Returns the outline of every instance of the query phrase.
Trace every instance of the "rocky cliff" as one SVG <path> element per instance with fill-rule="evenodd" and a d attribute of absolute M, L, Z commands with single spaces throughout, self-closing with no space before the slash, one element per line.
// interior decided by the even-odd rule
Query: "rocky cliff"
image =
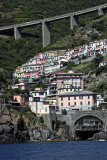
<path fill-rule="evenodd" d="M 36 115 L 29 111 L 22 114 L 22 113 L 14 109 L 6 107 L 2 107 L 2 109 L 0 115 L 0 143 L 5 143 L 22 142 L 27 142 L 44 141 L 48 141 L 53 140 L 51 141 L 60 140 L 67 140 L 69 139 L 68 132 L 69 127 L 65 125 L 62 125 L 57 131 L 53 131 L 49 130 L 47 126 L 42 122 L 41 123 L 40 118 L 37 118 Z"/>

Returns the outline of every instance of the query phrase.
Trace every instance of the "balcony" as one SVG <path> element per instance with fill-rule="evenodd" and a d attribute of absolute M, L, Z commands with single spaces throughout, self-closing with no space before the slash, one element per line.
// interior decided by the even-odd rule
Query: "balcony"
<path fill-rule="evenodd" d="M 82 131 L 91 131 L 102 130 L 103 126 L 101 125 L 90 125 L 92 124 L 88 125 L 83 125 L 85 124 L 81 125 L 77 125 L 75 126 L 75 130 Z"/>

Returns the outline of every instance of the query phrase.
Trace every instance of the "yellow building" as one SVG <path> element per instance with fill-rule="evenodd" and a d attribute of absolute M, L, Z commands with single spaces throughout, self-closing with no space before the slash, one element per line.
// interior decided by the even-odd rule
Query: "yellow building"
<path fill-rule="evenodd" d="M 55 106 L 53 105 L 47 104 L 43 104 L 43 102 L 36 102 L 32 101 L 34 102 L 29 102 L 29 106 L 32 112 L 33 112 L 39 115 L 52 113 L 55 112 Z"/>
<path fill-rule="evenodd" d="M 71 92 L 82 91 L 81 87 L 80 89 L 76 88 L 73 88 L 65 87 L 63 88 L 59 88 L 58 90 L 58 94 L 63 94 L 69 92 Z"/>
<path fill-rule="evenodd" d="M 47 98 L 46 101 L 47 102 L 52 105 L 56 106 L 57 105 L 56 98 Z"/>

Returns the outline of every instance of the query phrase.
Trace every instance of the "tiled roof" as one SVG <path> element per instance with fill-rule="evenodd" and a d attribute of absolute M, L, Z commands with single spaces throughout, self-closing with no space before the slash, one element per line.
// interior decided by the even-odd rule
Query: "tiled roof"
<path fill-rule="evenodd" d="M 99 63 L 107 62 L 107 60 L 103 61 Z"/>
<path fill-rule="evenodd" d="M 57 95 L 60 97 L 64 96 L 65 97 L 70 96 L 74 96 L 78 95 L 76 96 L 85 95 L 97 95 L 97 93 L 89 91 L 81 91 L 77 92 L 69 92 L 62 94 Z"/>

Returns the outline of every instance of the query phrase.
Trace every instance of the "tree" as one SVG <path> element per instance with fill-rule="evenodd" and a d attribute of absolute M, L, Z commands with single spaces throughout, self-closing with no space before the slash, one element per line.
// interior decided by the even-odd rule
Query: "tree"
<path fill-rule="evenodd" d="M 40 123 L 44 123 L 43 117 L 41 116 L 40 115 L 39 121 Z"/>
<path fill-rule="evenodd" d="M 67 112 L 65 108 L 63 111 L 62 109 L 62 114 L 65 115 L 67 115 Z"/>
<path fill-rule="evenodd" d="M 93 61 L 96 67 L 100 65 L 98 64 L 103 60 L 103 56 L 101 54 L 97 54 L 96 57 L 96 59 L 95 57 Z"/>

